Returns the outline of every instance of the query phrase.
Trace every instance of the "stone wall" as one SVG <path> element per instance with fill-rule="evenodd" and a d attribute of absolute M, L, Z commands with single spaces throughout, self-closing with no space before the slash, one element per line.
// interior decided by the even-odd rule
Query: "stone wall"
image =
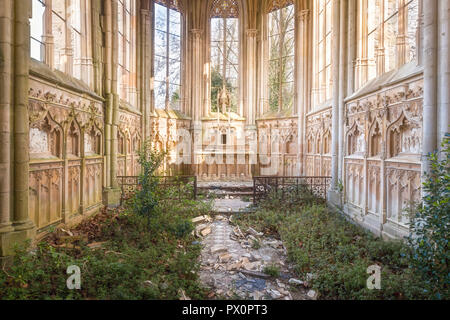
<path fill-rule="evenodd" d="M 378 234 L 394 237 L 405 236 L 408 232 L 408 219 L 406 210 L 412 203 L 421 200 L 421 163 L 423 107 L 423 77 L 419 74 L 393 85 L 386 85 L 381 89 L 365 95 L 349 99 L 346 104 L 344 169 L 342 173 L 344 211 Z"/>
<path fill-rule="evenodd" d="M 315 112 L 312 112 L 306 116 L 305 155 L 304 161 L 305 175 L 310 176 L 331 176 L 331 107 L 326 107 Z"/>
<path fill-rule="evenodd" d="M 102 99 L 98 97 L 84 95 L 48 82 L 33 76 L 30 80 L 29 101 L 28 108 L 30 131 L 29 138 L 30 156 L 29 191 L 29 218 L 35 223 L 38 233 L 50 225 L 58 223 L 67 223 L 76 218 L 93 212 L 99 209 L 102 204 L 102 200 L 104 168 L 103 162 L 104 134 L 104 119 Z"/>
<path fill-rule="evenodd" d="M 257 174 L 265 176 L 295 176 L 299 175 L 298 158 L 299 149 L 298 140 L 298 117 L 289 117 L 291 118 L 271 119 L 260 119 L 257 121 L 258 127 L 258 153 L 259 157 Z"/>

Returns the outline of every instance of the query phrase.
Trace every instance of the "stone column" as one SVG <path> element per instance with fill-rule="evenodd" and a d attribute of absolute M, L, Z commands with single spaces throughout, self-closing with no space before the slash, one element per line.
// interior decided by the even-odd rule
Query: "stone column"
<path fill-rule="evenodd" d="M 255 142 L 257 139 L 256 114 L 257 94 L 256 95 L 257 87 L 256 89 L 257 81 L 256 82 L 257 74 L 257 67 L 256 63 L 257 53 L 257 41 L 258 29 L 247 29 L 246 32 L 247 45 L 246 52 L 247 56 L 246 73 L 247 74 L 246 99 L 244 117 L 246 118 L 245 135 L 245 140 L 249 145 L 249 167 L 248 176 L 251 176 L 254 171 L 254 166 L 257 162 L 256 155 L 257 148 Z"/>
<path fill-rule="evenodd" d="M 439 2 L 439 31 L 438 46 L 439 50 L 438 77 L 439 84 L 438 91 L 438 143 L 439 145 L 447 133 L 450 132 L 449 128 L 450 124 L 450 112 L 449 114 L 450 106 L 450 0 L 444 0 Z"/>
<path fill-rule="evenodd" d="M 311 56 L 309 55 L 310 47 L 310 10 L 308 9 L 298 11 L 296 23 L 298 32 L 296 40 L 297 48 L 297 55 L 299 58 L 299 64 L 296 72 L 297 78 L 296 82 L 298 119 L 298 133 L 297 131 L 298 139 L 298 174 L 300 175 L 304 174 L 304 152 L 305 130 L 305 125 L 307 109 L 307 106 L 310 102 L 310 84 L 311 78 L 310 69 Z"/>
<path fill-rule="evenodd" d="M 356 29 L 356 0 L 348 0 L 348 20 L 347 46 L 348 50 L 347 55 L 347 96 L 353 95 L 355 88 L 354 64 L 356 57 L 356 46 L 357 42 Z"/>
<path fill-rule="evenodd" d="M 197 124 L 200 120 L 202 115 L 202 98 L 201 100 L 202 92 L 202 82 L 203 78 L 202 75 L 203 67 L 201 59 L 202 45 L 202 41 L 203 29 L 191 29 L 192 50 L 191 54 L 192 60 L 192 80 L 191 113 L 193 121 Z M 203 109 L 203 113 L 207 112 Z"/>
<path fill-rule="evenodd" d="M 438 10 L 438 1 L 427 1 L 427 4 L 423 7 L 424 17 L 424 46 L 423 50 L 424 58 L 424 84 L 423 119 L 422 175 L 422 179 L 424 179 L 424 173 L 429 172 L 430 167 L 430 163 L 428 158 L 428 154 L 436 151 L 437 147 L 437 91 L 437 83 L 438 51 L 437 44 L 438 30 L 437 26 Z"/>
<path fill-rule="evenodd" d="M 81 21 L 81 61 L 79 62 L 81 65 L 81 79 L 87 84 L 91 87 L 93 87 L 93 81 L 94 77 L 93 70 L 93 57 L 92 55 L 94 42 L 92 40 L 93 32 L 91 15 L 93 14 L 92 7 L 92 1 L 88 0 L 82 0 L 81 3 L 81 12 L 86 14 L 82 14 Z"/>
<path fill-rule="evenodd" d="M 360 45 L 358 48 L 358 53 L 356 61 L 355 59 L 356 82 L 358 87 L 367 82 L 368 76 L 368 68 L 369 64 L 368 55 L 368 43 L 367 39 L 368 35 L 368 23 L 367 18 L 369 13 L 368 12 L 368 0 L 359 0 L 359 11 L 357 17 L 357 25 L 359 26 L 357 35 L 355 31 L 355 39 L 353 40 L 359 39 Z"/>
<path fill-rule="evenodd" d="M 345 109 L 345 99 L 347 91 L 347 73 L 348 69 L 346 65 L 348 61 L 347 52 L 347 32 L 348 20 L 344 18 L 348 16 L 348 1 L 341 1 L 340 8 L 340 17 L 341 15 L 340 24 L 340 47 L 339 49 L 340 53 L 339 64 L 340 68 L 339 77 L 339 125 L 339 138 L 338 167 L 338 175 L 339 179 L 342 179 L 344 157 L 344 149 Z M 350 41 L 357 41 L 355 39 Z"/>
<path fill-rule="evenodd" d="M 0 16 L 0 53 L 3 61 L 0 65 L 0 119 L 0 140 L 4 149 L 1 154 L 0 161 L 0 258 L 12 254 L 12 249 L 15 243 L 20 243 L 35 236 L 35 229 L 34 224 L 29 218 L 28 211 L 29 165 L 29 127 L 28 104 L 30 45 L 30 28 L 29 19 L 31 15 L 31 1 L 19 2 L 20 1 L 1 0 L 0 5 L 2 9 Z"/>
<path fill-rule="evenodd" d="M 111 184 L 110 170 L 111 148 L 112 106 L 113 100 L 111 92 L 112 88 L 112 13 L 111 0 L 107 0 L 104 5 L 105 43 L 105 61 L 104 72 L 105 74 L 104 79 L 105 99 L 106 97 L 105 106 L 105 157 L 104 157 L 106 177 L 105 188 L 109 188 Z"/>
<path fill-rule="evenodd" d="M 102 35 L 101 21 L 99 20 L 102 18 L 100 12 L 101 8 L 101 4 L 99 0 L 94 0 L 96 1 L 92 1 L 91 6 L 92 13 L 91 14 L 91 29 L 92 33 L 91 37 L 92 45 L 92 53 L 93 75 L 93 88 L 98 95 L 103 95 L 103 84 L 102 84 L 104 73 L 103 64 L 104 56 L 103 52 Z"/>
<path fill-rule="evenodd" d="M 377 76 L 384 74 L 385 70 L 385 54 L 384 33 L 384 27 L 380 28 L 379 29 L 378 39 L 379 41 L 379 46 L 376 50 L 375 52 L 376 56 Z M 380 12 L 384 12 L 385 8 L 384 7 L 385 4 L 383 0 L 380 3 Z M 383 14 L 380 14 L 379 20 L 379 24 L 383 23 Z"/>
<path fill-rule="evenodd" d="M 115 206 L 119 204 L 120 200 L 120 190 L 117 186 L 116 176 L 117 156 L 117 136 L 118 114 L 117 74 L 118 44 L 117 22 L 118 6 L 117 0 L 105 0 L 105 53 L 105 93 L 106 97 L 105 120 L 105 155 L 104 159 L 106 170 L 106 182 L 104 192 L 104 204 L 108 206 Z"/>
<path fill-rule="evenodd" d="M 200 158 L 202 150 L 202 126 L 201 119 L 202 113 L 207 114 L 206 104 L 202 106 L 202 86 L 203 78 L 202 51 L 202 36 L 204 33 L 203 29 L 193 28 L 190 35 L 192 44 L 191 49 L 191 55 L 192 63 L 191 70 L 192 74 L 191 95 L 191 116 L 193 121 L 191 129 L 194 143 L 192 150 L 194 174 L 197 174 L 198 166 L 200 163 Z"/>
<path fill-rule="evenodd" d="M 149 29 L 150 27 L 149 34 L 149 50 L 148 54 L 150 61 L 149 63 L 150 79 L 146 79 L 149 83 L 149 93 L 148 98 L 149 96 L 150 117 L 152 118 L 153 117 L 155 112 L 154 93 L 154 65 L 152 61 L 153 57 L 154 49 L 154 29 L 153 27 L 155 22 L 154 19 L 154 6 L 150 4 L 149 5 L 149 18 L 150 22 Z"/>
<path fill-rule="evenodd" d="M 255 117 L 256 109 L 256 80 L 257 74 L 256 61 L 257 47 L 256 40 L 257 42 L 258 29 L 246 29 L 247 49 L 247 85 L 246 83 L 247 91 L 246 104 L 245 109 L 246 111 L 244 115 L 246 119 L 246 124 L 248 128 L 254 129 L 256 116 Z"/>
<path fill-rule="evenodd" d="M 112 3 L 112 61 L 112 90 L 113 102 L 111 134 L 111 165 L 110 169 L 111 183 L 111 187 L 115 194 L 118 190 L 118 186 L 116 177 L 117 157 L 118 146 L 117 135 L 119 120 L 119 96 L 117 91 L 118 85 L 118 51 L 122 49 L 118 47 L 119 42 L 118 39 L 118 4 L 117 0 L 113 0 Z"/>
<path fill-rule="evenodd" d="M 150 11 L 145 9 L 141 9 L 140 20 L 139 29 L 140 27 L 140 58 L 138 62 L 140 68 L 138 68 L 139 72 L 140 94 L 141 105 L 141 109 L 143 116 L 143 135 L 144 139 L 149 138 L 150 134 L 150 102 L 149 95 L 150 91 L 149 89 L 150 69 L 151 68 L 150 63 L 152 58 L 149 54 L 150 38 L 150 32 L 151 28 L 150 23 Z"/>
<path fill-rule="evenodd" d="M 44 56 L 45 62 L 50 68 L 54 68 L 54 40 L 52 28 L 52 0 L 47 0 L 45 3 L 45 8 L 44 29 L 44 33 L 42 41 L 45 43 L 45 52 Z"/>
<path fill-rule="evenodd" d="M 29 186 L 28 182 L 29 178 L 29 126 L 28 103 L 30 47 L 30 29 L 29 16 L 31 2 L 21 2 L 15 1 L 14 38 L 15 42 L 14 49 L 14 207 L 14 225 L 16 230 L 20 231 L 32 228 L 33 224 L 28 217 L 28 200 Z"/>
<path fill-rule="evenodd" d="M 71 37 L 72 39 L 71 33 L 72 31 L 70 27 L 71 15 L 70 9 L 71 5 L 71 1 L 69 0 L 65 0 L 65 5 L 66 15 L 65 38 L 64 60 L 64 67 L 63 69 L 65 73 L 69 75 L 73 75 L 73 49 L 71 46 Z M 64 1 L 64 0 L 60 0 L 60 1 Z"/>
<path fill-rule="evenodd" d="M 338 172 L 339 152 L 339 122 L 340 88 L 339 84 L 340 76 L 340 68 L 339 64 L 340 60 L 340 6 L 341 0 L 334 0 L 332 14 L 333 16 L 332 21 L 332 79 L 333 83 L 332 90 L 333 94 L 332 99 L 332 158 L 331 169 L 332 179 L 330 189 L 330 199 L 334 204 L 339 202 L 338 188 L 339 170 Z"/>
<path fill-rule="evenodd" d="M 396 41 L 397 48 L 396 63 L 396 67 L 400 67 L 404 65 L 406 61 L 407 52 L 406 51 L 406 32 L 405 28 L 406 26 L 405 21 L 407 18 L 407 12 L 405 6 L 405 0 L 399 0 L 398 3 L 399 8 L 398 15 L 398 22 L 399 28 Z"/>
<path fill-rule="evenodd" d="M 12 180 L 11 161 L 12 157 L 11 152 L 12 148 L 11 135 L 12 127 L 11 119 L 13 112 L 11 89 L 13 85 L 13 70 L 12 66 L 13 62 L 13 43 L 14 45 L 12 19 L 13 19 L 14 1 L 10 0 L 0 0 L 0 6 L 2 9 L 0 12 L 0 55 L 4 61 L 0 65 L 0 143 L 3 149 L 0 155 L 0 257 L 5 255 L 6 251 L 6 243 L 4 243 L 8 234 L 14 230 L 11 221 L 11 186 Z"/>
<path fill-rule="evenodd" d="M 258 104 L 258 109 L 257 118 L 261 117 L 267 111 L 269 102 L 268 99 L 268 87 L 267 83 L 268 75 L 267 60 L 269 48 L 268 42 L 267 37 L 268 39 L 267 15 L 263 15 L 261 18 L 261 26 L 260 24 L 261 32 L 261 36 L 259 41 L 258 50 L 258 73 L 259 77 L 258 79 L 259 83 L 258 85 L 259 89 L 258 96 L 259 99 Z"/>

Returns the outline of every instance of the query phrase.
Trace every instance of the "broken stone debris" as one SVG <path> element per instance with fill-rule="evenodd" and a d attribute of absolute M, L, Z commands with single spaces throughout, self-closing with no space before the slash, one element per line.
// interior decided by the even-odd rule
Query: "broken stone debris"
<path fill-rule="evenodd" d="M 191 219 L 192 223 L 196 225 L 195 229 L 193 233 L 196 237 L 201 238 L 208 236 L 212 231 L 211 224 L 213 220 L 210 216 L 204 215 Z"/>
<path fill-rule="evenodd" d="M 235 296 L 257 300 L 266 299 L 293 300 L 288 288 L 288 278 L 280 278 L 274 279 L 262 272 L 264 266 L 276 263 L 287 272 L 284 261 L 286 255 L 286 251 L 281 240 L 265 237 L 263 233 L 249 227 L 244 233 L 236 224 L 232 224 L 233 216 L 227 218 L 222 215 L 216 215 L 212 223 L 203 216 L 196 219 L 197 228 L 201 229 L 198 233 L 204 246 L 202 253 L 202 265 L 200 275 L 201 281 L 215 292 L 215 297 L 235 298 Z M 258 250 L 251 247 L 252 241 L 258 241 L 261 246 Z M 212 228 L 207 238 L 200 233 L 204 230 L 210 231 L 206 228 Z M 308 299 L 305 292 L 301 294 L 304 299 Z M 290 284 L 300 284 L 291 280 Z"/>
<path fill-rule="evenodd" d="M 210 216 L 204 215 L 202 216 L 201 216 L 194 218 L 191 220 L 193 224 L 204 223 L 208 223 L 212 222 L 212 220 Z"/>
<path fill-rule="evenodd" d="M 314 290 L 309 290 L 307 294 L 308 297 L 313 300 L 317 300 L 318 296 L 318 293 Z"/>
<path fill-rule="evenodd" d="M 304 281 L 299 280 L 294 278 L 292 278 L 288 280 L 289 284 L 298 285 L 304 285 Z"/>
<path fill-rule="evenodd" d="M 247 233 L 248 233 L 256 237 L 260 237 L 264 235 L 262 232 L 258 232 L 254 229 L 250 227 L 249 229 L 248 227 Z"/>

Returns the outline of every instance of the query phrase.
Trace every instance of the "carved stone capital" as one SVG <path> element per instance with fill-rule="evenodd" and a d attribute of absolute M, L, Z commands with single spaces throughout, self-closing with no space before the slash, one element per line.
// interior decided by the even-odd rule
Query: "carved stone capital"
<path fill-rule="evenodd" d="M 304 9 L 306 10 L 302 10 L 297 13 L 297 17 L 299 18 L 301 22 L 308 22 L 310 18 L 310 10 L 308 9 Z"/>
<path fill-rule="evenodd" d="M 190 31 L 192 35 L 196 38 L 200 38 L 201 37 L 203 33 L 203 29 L 191 29 Z"/>
<path fill-rule="evenodd" d="M 246 32 L 246 36 L 249 37 L 256 37 L 258 34 L 258 30 L 256 29 L 247 29 Z"/>

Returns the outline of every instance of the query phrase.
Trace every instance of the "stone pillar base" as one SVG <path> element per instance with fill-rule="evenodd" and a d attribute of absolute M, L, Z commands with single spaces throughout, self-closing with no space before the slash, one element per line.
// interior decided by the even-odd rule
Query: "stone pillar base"
<path fill-rule="evenodd" d="M 121 189 L 119 188 L 111 189 L 113 188 L 107 188 L 109 189 L 104 189 L 103 194 L 103 204 L 109 208 L 115 208 L 119 206 L 120 206 L 121 194 Z"/>
<path fill-rule="evenodd" d="M 28 239 L 34 239 L 36 235 L 36 230 L 34 226 L 32 228 L 16 231 L 5 233 L 0 233 L 0 257 L 4 257 L 13 255 L 14 251 L 14 244 L 23 244 Z"/>
<path fill-rule="evenodd" d="M 337 190 L 332 190 L 332 189 L 328 191 L 327 198 L 328 202 L 332 204 L 334 206 L 342 210 L 342 200 L 341 193 Z"/>

